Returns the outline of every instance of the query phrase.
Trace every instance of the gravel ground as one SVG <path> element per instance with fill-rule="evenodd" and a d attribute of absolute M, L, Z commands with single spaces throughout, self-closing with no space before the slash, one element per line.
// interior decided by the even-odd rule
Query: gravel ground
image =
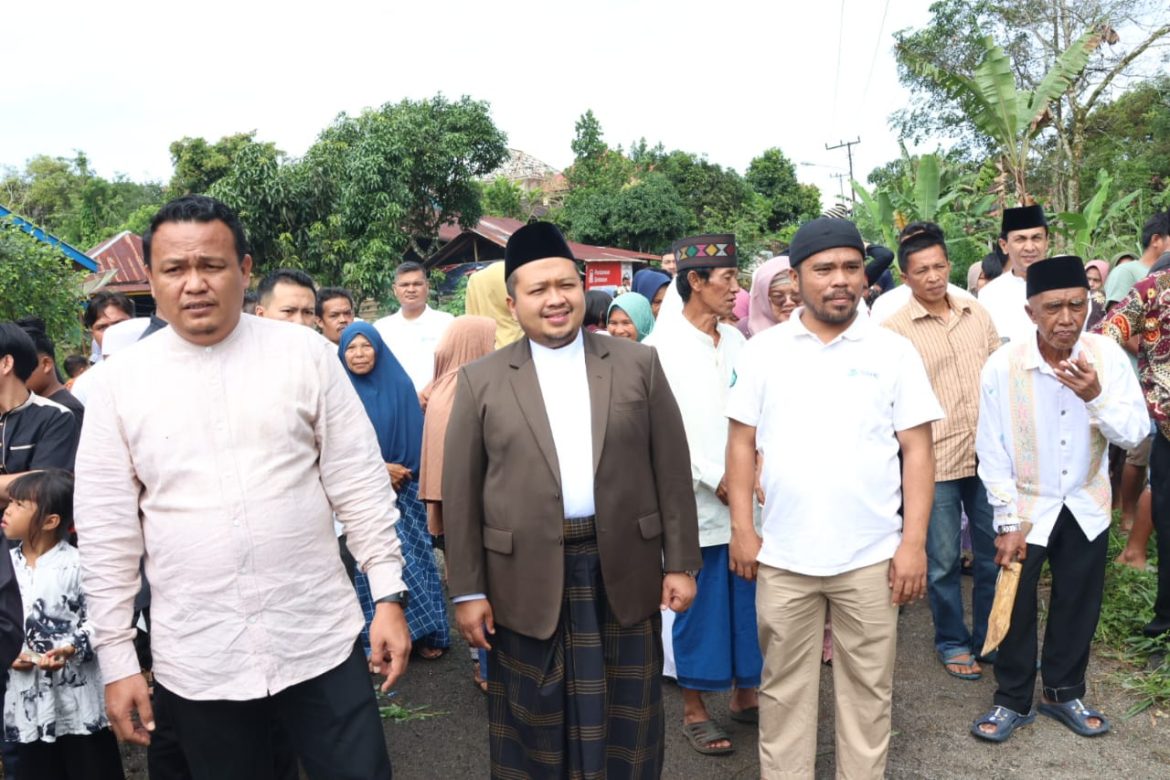
<path fill-rule="evenodd" d="M 1018 776 L 1065 778 L 1170 778 L 1170 721 L 1164 713 L 1151 710 L 1124 721 L 1123 716 L 1134 701 L 1114 680 L 1114 664 L 1097 656 L 1091 665 L 1089 702 L 1112 716 L 1113 732 L 1092 740 L 1078 737 L 1056 722 L 1042 717 L 1001 745 L 986 744 L 968 735 L 970 721 L 989 707 L 994 688 L 993 674 L 973 683 L 950 678 L 933 656 L 931 616 L 924 602 L 907 608 L 901 618 L 895 684 L 894 719 L 888 775 L 894 778 L 994 778 Z M 424 707 L 437 716 L 425 719 L 386 722 L 385 731 L 397 779 L 421 780 L 487 777 L 487 730 L 485 700 L 471 682 L 471 665 L 466 647 L 458 640 L 456 646 L 439 661 L 413 660 L 394 701 L 406 707 Z M 710 709 L 730 733 L 737 750 L 727 757 L 705 757 L 690 749 L 680 732 L 681 698 L 675 685 L 666 685 L 667 731 L 666 779 L 705 780 L 758 777 L 757 747 L 754 729 L 727 719 L 726 697 L 711 698 Z M 833 712 L 830 668 L 823 669 L 819 727 L 817 777 L 833 777 Z M 125 750 L 127 777 L 146 778 L 141 750 Z"/>

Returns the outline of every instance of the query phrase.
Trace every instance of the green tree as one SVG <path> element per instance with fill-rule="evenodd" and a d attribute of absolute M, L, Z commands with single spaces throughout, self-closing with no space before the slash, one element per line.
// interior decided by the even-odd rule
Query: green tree
<path fill-rule="evenodd" d="M 1163 0 L 940 0 L 931 5 L 931 18 L 922 28 L 898 31 L 895 35 L 900 81 L 911 89 L 911 106 L 891 117 L 905 139 L 917 142 L 942 136 L 956 139 L 971 158 L 978 159 L 994 152 L 994 142 L 968 118 L 980 109 L 971 92 L 954 91 L 931 76 L 923 62 L 945 72 L 972 77 L 985 54 L 984 38 L 991 37 L 1004 48 L 1011 72 L 1024 91 L 1040 91 L 1058 58 L 1090 34 L 1105 44 L 1091 48 L 1087 62 L 1051 101 L 1050 116 L 1044 120 L 1049 132 L 1037 142 L 1048 158 L 1037 179 L 1049 192 L 1048 201 L 1055 211 L 1079 207 L 1082 187 L 1096 180 L 1081 175 L 1087 137 L 1087 119 L 1098 106 L 1107 101 L 1116 82 L 1144 79 L 1165 69 L 1155 55 L 1170 34 Z"/>
<path fill-rule="evenodd" d="M 811 185 L 804 185 L 797 181 L 795 167 L 779 148 L 770 148 L 750 162 L 745 177 L 748 184 L 768 201 L 769 211 L 766 223 L 768 231 L 775 232 L 788 225 L 801 222 L 816 216 L 821 210 L 819 189 Z"/>
<path fill-rule="evenodd" d="M 86 274 L 75 270 L 71 262 L 52 247 L 26 234 L 8 218 L 0 221 L 0 320 L 13 320 L 21 316 L 36 315 L 45 320 L 49 334 L 63 352 L 81 343 L 80 307 L 83 299 L 82 286 Z"/>
<path fill-rule="evenodd" d="M 255 141 L 256 131 L 223 136 L 216 143 L 210 143 L 201 137 L 185 137 L 171 143 L 169 149 L 174 170 L 169 186 L 170 194 L 174 197 L 195 193 L 206 193 L 214 183 L 228 174 L 243 150 L 258 147 L 261 156 L 274 161 L 283 155 L 272 142 L 259 142 Z"/>
<path fill-rule="evenodd" d="M 424 257 L 444 224 L 475 225 L 483 211 L 478 179 L 496 169 L 507 157 L 506 138 L 491 121 L 488 104 L 465 97 L 454 103 L 440 95 L 421 101 L 406 100 L 353 116 L 342 114 L 319 137 L 303 158 L 295 160 L 267 154 L 261 143 L 243 146 L 228 172 L 211 187 L 211 193 L 238 209 L 249 233 L 261 271 L 292 263 L 312 273 L 320 284 L 343 284 L 359 294 L 382 300 L 389 292 L 394 269 L 408 247 Z"/>
<path fill-rule="evenodd" d="M 120 175 L 109 181 L 93 173 L 85 153 L 79 152 L 73 158 L 38 156 L 29 160 L 23 171 L 8 169 L 0 184 L 7 206 L 35 224 L 71 244 L 83 249 L 93 246 L 119 232 L 132 213 L 144 207 L 158 207 L 164 198 L 162 186 L 154 182 L 138 183 Z"/>
<path fill-rule="evenodd" d="M 1034 90 L 1018 89 L 1011 61 L 1005 51 L 989 37 L 983 38 L 984 56 L 971 76 L 941 68 L 924 58 L 909 54 L 907 63 L 919 76 L 930 81 L 967 107 L 967 118 L 988 138 L 996 152 L 1006 180 L 1013 185 L 1015 198 L 1022 203 L 1031 202 L 1026 181 L 1032 143 L 1043 129 L 1053 122 L 1052 104 L 1060 100 L 1088 63 L 1090 55 L 1104 40 L 1104 32 L 1086 32 L 1058 56 Z"/>
<path fill-rule="evenodd" d="M 483 209 L 485 214 L 523 220 L 527 218 L 528 212 L 524 204 L 524 190 L 518 185 L 502 176 L 498 176 L 490 182 L 482 186 L 482 199 Z"/>
<path fill-rule="evenodd" d="M 1082 191 L 1092 190 L 1101 171 L 1109 172 L 1118 191 L 1144 190 L 1155 193 L 1165 192 L 1170 185 L 1170 77 L 1163 76 L 1157 79 L 1137 84 L 1113 100 L 1098 107 L 1087 119 L 1085 153 L 1080 175 Z"/>

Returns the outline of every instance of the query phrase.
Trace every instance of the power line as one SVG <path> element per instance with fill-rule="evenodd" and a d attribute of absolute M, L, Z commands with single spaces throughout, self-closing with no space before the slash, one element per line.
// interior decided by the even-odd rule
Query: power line
<path fill-rule="evenodd" d="M 843 25 L 845 6 L 845 0 L 841 0 L 839 19 L 839 26 L 836 69 L 834 84 L 832 116 L 834 125 L 836 121 L 838 102 L 839 87 L 841 75 L 842 54 L 843 46 Z"/>
<path fill-rule="evenodd" d="M 868 94 L 880 48 L 890 2 L 886 0 L 884 7 L 871 62 L 863 96 L 863 100 L 867 99 Z"/>

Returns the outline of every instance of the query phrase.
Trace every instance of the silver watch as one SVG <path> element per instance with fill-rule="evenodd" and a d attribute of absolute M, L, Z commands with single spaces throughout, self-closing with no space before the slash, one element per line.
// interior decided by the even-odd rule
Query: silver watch
<path fill-rule="evenodd" d="M 1015 522 L 1013 523 L 1004 523 L 999 526 L 998 530 L 998 534 L 1002 534 L 1018 532 L 1020 531 L 1020 523 Z"/>

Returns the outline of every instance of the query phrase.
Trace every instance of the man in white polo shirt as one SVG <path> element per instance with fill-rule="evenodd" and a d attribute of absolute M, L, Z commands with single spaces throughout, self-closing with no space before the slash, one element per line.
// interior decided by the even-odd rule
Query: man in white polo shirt
<path fill-rule="evenodd" d="M 446 329 L 454 319 L 453 315 L 428 307 L 429 285 L 424 268 L 416 262 L 406 261 L 396 268 L 393 290 L 400 307 L 396 313 L 376 320 L 373 324 L 410 378 L 417 392 L 421 392 L 433 378 L 435 348 Z"/>
<path fill-rule="evenodd" d="M 826 607 L 832 606 L 838 776 L 881 778 L 888 755 L 898 605 L 924 597 L 926 585 L 925 541 L 934 488 L 931 423 L 943 416 L 919 355 L 908 340 L 858 315 L 858 303 L 866 284 L 863 241 L 854 224 L 843 219 L 819 218 L 800 227 L 790 246 L 791 273 L 805 303 L 790 320 L 750 340 L 740 354 L 726 412 L 730 420 L 726 477 L 732 517 L 731 564 L 738 575 L 757 579 L 757 618 L 765 659 L 760 691 L 760 774 L 814 776 L 820 660 Z M 762 540 L 751 524 L 757 450 L 764 460 L 761 480 L 765 498 Z"/>

